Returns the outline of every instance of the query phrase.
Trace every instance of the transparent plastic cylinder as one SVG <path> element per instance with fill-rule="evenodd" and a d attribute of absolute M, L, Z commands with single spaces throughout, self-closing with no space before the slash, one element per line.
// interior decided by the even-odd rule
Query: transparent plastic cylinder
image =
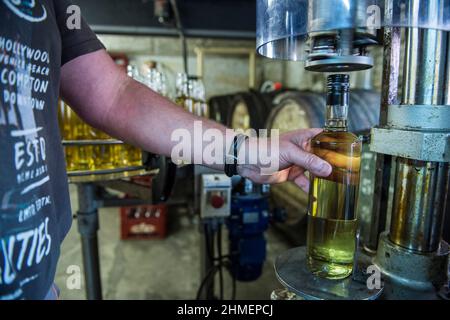
<path fill-rule="evenodd" d="M 307 40 L 311 34 L 346 29 L 363 29 L 374 30 L 384 27 L 412 27 L 450 31 L 450 0 L 318 0 L 257 0 L 257 50 L 261 55 L 271 58 L 292 60 L 296 61 L 305 60 L 309 50 Z M 385 10 L 389 10 L 393 14 L 384 16 Z"/>

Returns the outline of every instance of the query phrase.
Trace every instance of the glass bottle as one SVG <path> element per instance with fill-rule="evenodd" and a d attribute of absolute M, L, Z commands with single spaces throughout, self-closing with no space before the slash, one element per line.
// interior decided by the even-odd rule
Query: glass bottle
<path fill-rule="evenodd" d="M 193 88 L 194 94 L 194 112 L 197 116 L 209 118 L 209 110 L 208 106 L 206 102 L 205 89 L 203 82 L 199 77 L 194 83 L 194 90 Z"/>
<path fill-rule="evenodd" d="M 59 99 L 58 102 L 58 121 L 62 140 L 72 140 L 72 132 L 69 120 L 70 116 L 70 110 L 64 102 L 63 100 Z M 71 168 L 73 163 L 72 158 L 73 151 L 71 147 L 65 145 L 64 152 L 67 170 L 72 170 Z"/>
<path fill-rule="evenodd" d="M 113 145 L 103 144 L 93 146 L 94 152 L 95 165 L 95 169 L 100 170 L 107 170 L 115 168 L 115 151 Z M 95 128 L 91 127 L 91 133 L 94 140 L 108 140 L 112 138 L 102 131 Z"/>
<path fill-rule="evenodd" d="M 115 158 L 114 163 L 116 167 L 141 166 L 142 164 L 142 155 L 141 150 L 133 146 L 125 144 L 113 145 Z M 137 67 L 133 65 L 127 65 L 127 72 L 128 76 L 141 83 L 145 84 L 146 82 L 145 78 L 141 76 Z"/>
<path fill-rule="evenodd" d="M 73 150 L 73 156 L 72 160 L 75 170 L 95 170 L 95 164 L 93 154 L 94 150 L 92 145 L 78 145 L 76 146 L 72 146 Z M 74 134 L 74 140 L 88 140 L 92 139 L 91 135 L 91 131 L 88 124 L 85 123 L 76 113 L 72 111 L 70 119 L 71 124 Z"/>
<path fill-rule="evenodd" d="M 60 100 L 58 109 L 60 122 L 62 127 L 62 136 L 64 140 L 87 140 L 92 139 L 90 127 L 83 121 L 77 115 L 67 104 Z M 72 145 L 70 146 L 65 146 L 65 154 L 67 169 L 68 171 L 91 170 L 95 168 L 95 164 L 93 158 L 93 147 L 88 145 Z"/>
<path fill-rule="evenodd" d="M 160 94 L 165 97 L 168 97 L 169 93 L 168 95 L 167 80 L 165 74 L 162 72 L 160 72 L 160 87 L 161 89 Z"/>
<path fill-rule="evenodd" d="M 327 96 L 326 119 L 324 131 L 311 140 L 311 151 L 332 165 L 332 172 L 330 176 L 323 178 L 310 175 L 311 182 L 309 197 L 308 227 L 307 234 L 307 259 L 309 268 L 313 274 L 330 279 L 343 279 L 352 273 L 356 244 L 357 221 L 356 216 L 356 206 L 359 183 L 359 176 L 362 144 L 359 138 L 352 133 L 348 132 L 347 121 L 349 94 L 349 75 L 329 75 L 327 85 Z"/>
<path fill-rule="evenodd" d="M 195 113 L 195 92 L 196 78 L 194 77 L 188 77 L 187 88 L 187 97 L 184 102 L 184 106 L 185 110 L 191 113 Z"/>
<path fill-rule="evenodd" d="M 191 95 L 192 89 L 192 81 L 188 80 L 188 76 L 184 73 L 178 73 L 176 81 L 176 96 L 175 103 L 182 107 L 187 111 L 193 113 L 194 109 L 194 103 Z"/>
<path fill-rule="evenodd" d="M 183 102 L 184 102 L 183 98 L 186 98 L 188 95 L 188 90 L 187 81 L 188 83 L 187 75 L 184 73 L 178 73 L 176 77 L 176 97 L 175 101 L 178 105 L 183 106 Z"/>
<path fill-rule="evenodd" d="M 161 95 L 166 96 L 167 94 L 167 90 L 164 76 L 163 75 L 157 68 L 157 64 L 155 63 L 151 63 L 153 64 L 150 64 L 146 72 L 145 77 L 145 84 L 154 91 Z"/>

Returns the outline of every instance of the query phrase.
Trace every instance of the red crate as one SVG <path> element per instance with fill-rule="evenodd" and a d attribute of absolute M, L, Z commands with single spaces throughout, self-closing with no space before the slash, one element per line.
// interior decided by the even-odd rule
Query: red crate
<path fill-rule="evenodd" d="M 124 207 L 120 208 L 121 228 L 121 240 L 138 239 L 162 239 L 166 237 L 167 233 L 167 206 L 163 204 L 157 205 L 147 205 L 132 207 Z"/>
<path fill-rule="evenodd" d="M 152 185 L 152 176 L 148 175 L 144 176 L 140 176 L 132 177 L 131 180 L 134 183 L 144 186 L 151 187 Z"/>

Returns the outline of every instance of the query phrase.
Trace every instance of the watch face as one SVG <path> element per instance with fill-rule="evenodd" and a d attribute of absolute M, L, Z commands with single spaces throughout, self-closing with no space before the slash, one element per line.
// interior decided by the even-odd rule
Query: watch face
<path fill-rule="evenodd" d="M 244 102 L 239 102 L 236 106 L 232 115 L 231 123 L 231 127 L 234 129 L 244 129 L 242 130 L 250 129 L 250 117 L 248 108 Z"/>
<path fill-rule="evenodd" d="M 294 101 L 289 101 L 281 107 L 274 116 L 271 129 L 279 129 L 281 134 L 292 130 L 308 128 L 310 127 L 310 122 L 308 118 L 307 114 L 301 105 Z"/>

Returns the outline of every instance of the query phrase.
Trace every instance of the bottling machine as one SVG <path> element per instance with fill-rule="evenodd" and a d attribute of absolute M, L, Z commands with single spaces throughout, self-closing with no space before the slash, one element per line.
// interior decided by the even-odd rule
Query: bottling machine
<path fill-rule="evenodd" d="M 257 50 L 262 55 L 270 58 L 305 61 L 305 70 L 324 73 L 331 72 L 345 73 L 372 68 L 374 62 L 369 53 L 371 45 L 383 45 L 383 74 L 379 125 L 372 129 L 370 147 L 377 154 L 375 186 L 369 235 L 357 242 L 360 246 L 352 277 L 337 281 L 317 278 L 304 268 L 305 248 L 296 248 L 280 255 L 275 264 L 275 271 L 280 282 L 291 292 L 302 298 L 311 299 L 449 299 L 448 268 L 449 247 L 442 237 L 445 216 L 449 217 L 450 103 L 450 0 L 287 0 L 281 1 L 257 0 Z M 382 286 L 369 286 L 369 280 L 376 272 L 380 272 Z M 388 194 L 390 182 L 394 187 L 393 195 Z"/>

